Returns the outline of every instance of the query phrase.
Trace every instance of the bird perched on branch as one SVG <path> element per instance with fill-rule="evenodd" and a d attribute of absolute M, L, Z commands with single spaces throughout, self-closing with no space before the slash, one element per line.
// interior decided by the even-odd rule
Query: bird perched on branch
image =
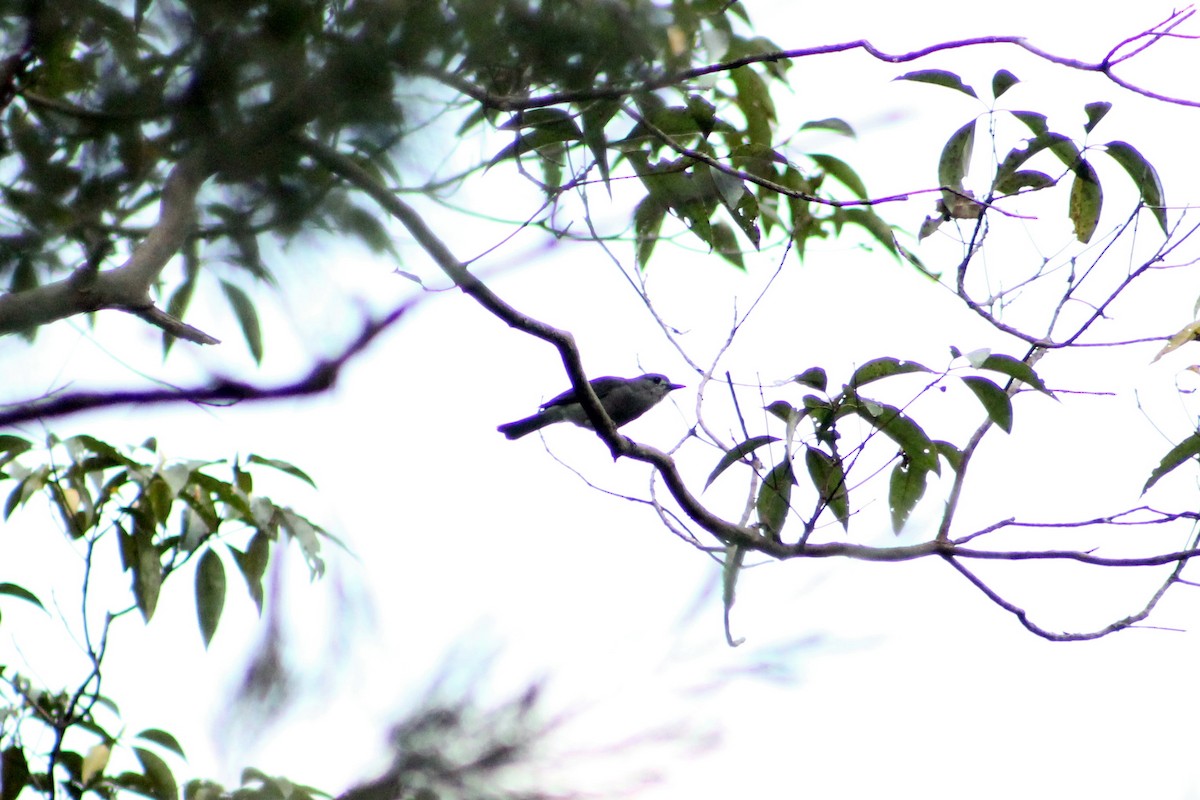
<path fill-rule="evenodd" d="M 629 379 L 607 376 L 590 380 L 591 385 L 605 411 L 618 428 L 641 416 L 664 399 L 669 392 L 684 387 L 672 382 L 663 375 L 652 373 Z M 586 428 L 593 427 L 574 390 L 570 389 L 543 404 L 540 411 L 532 416 L 499 426 L 498 430 L 511 440 L 519 438 L 555 423 L 567 421 Z"/>

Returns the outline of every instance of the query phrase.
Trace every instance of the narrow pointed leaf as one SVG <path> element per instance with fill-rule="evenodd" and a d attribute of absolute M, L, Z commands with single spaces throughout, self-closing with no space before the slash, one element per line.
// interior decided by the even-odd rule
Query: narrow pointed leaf
<path fill-rule="evenodd" d="M 854 130 L 847 122 L 839 118 L 829 118 L 825 119 L 806 122 L 801 126 L 801 130 L 805 130 L 820 129 L 832 131 L 853 138 L 857 137 Z"/>
<path fill-rule="evenodd" d="M 36 606 L 41 610 L 46 611 L 45 607 L 35 594 L 21 586 L 11 583 L 0 583 L 0 596 L 11 596 L 23 600 Z"/>
<path fill-rule="evenodd" d="M 195 587 L 195 597 L 198 621 L 205 647 L 209 645 L 220 621 L 226 590 L 226 575 L 221 559 L 212 549 L 207 549 L 202 556 L 196 570 Z"/>
<path fill-rule="evenodd" d="M 792 487 L 795 483 L 790 458 L 786 458 L 771 470 L 763 480 L 756 503 L 756 509 L 759 521 L 764 532 L 773 539 L 779 540 L 790 509 L 790 498 Z"/>
<path fill-rule="evenodd" d="M 1005 391 L 988 379 L 974 376 L 962 377 L 963 382 L 977 396 L 991 420 L 1006 432 L 1011 432 L 1013 417 L 1011 402 Z"/>
<path fill-rule="evenodd" d="M 944 70 L 930 69 L 907 73 L 894 79 L 934 84 L 955 90 L 977 98 L 977 94 L 972 87 L 964 83 L 957 74 Z"/>
<path fill-rule="evenodd" d="M 1092 237 L 1098 224 L 1102 206 L 1102 192 L 1097 174 L 1087 161 L 1081 159 L 1075 167 L 1075 179 L 1072 186 L 1069 208 L 1069 215 L 1074 226 L 1076 237 L 1081 243 L 1088 243 Z"/>
<path fill-rule="evenodd" d="M 1142 155 L 1136 148 L 1123 141 L 1112 141 L 1105 145 L 1107 154 L 1117 162 L 1130 176 L 1139 190 L 1142 200 L 1150 209 L 1163 232 L 1167 234 L 1167 222 L 1163 188 L 1156 170 Z"/>
<path fill-rule="evenodd" d="M 864 182 L 854 169 L 846 162 L 836 157 L 826 154 L 810 154 L 810 158 L 826 173 L 837 180 L 849 189 L 860 199 L 867 199 L 868 195 Z"/>
<path fill-rule="evenodd" d="M 253 302 L 247 294 L 238 287 L 226 281 L 221 281 L 222 288 L 237 318 L 249 350 L 256 363 L 261 363 L 263 352 L 262 333 L 257 313 Z"/>
<path fill-rule="evenodd" d="M 1162 459 L 1160 463 L 1152 472 L 1142 490 L 1143 494 L 1163 477 L 1184 463 L 1200 455 L 1200 433 L 1194 433 L 1171 449 Z"/>
<path fill-rule="evenodd" d="M 282 460 L 273 458 L 269 458 L 251 454 L 247 459 L 247 463 L 263 465 L 283 472 L 305 482 L 313 488 L 317 488 L 316 484 L 310 476 L 302 470 L 289 462 Z"/>
<path fill-rule="evenodd" d="M 889 495 L 889 507 L 894 534 L 899 534 L 917 504 L 925 494 L 928 472 L 909 461 L 902 461 L 893 468 L 890 480 Z"/>
<path fill-rule="evenodd" d="M 961 190 L 963 186 L 963 181 L 968 173 L 972 154 L 975 131 L 975 121 L 973 120 L 956 131 L 948 140 L 943 148 L 939 161 L 938 174 L 939 185 L 952 189 Z"/>
<path fill-rule="evenodd" d="M 743 459 L 746 455 L 763 446 L 780 440 L 776 437 L 763 435 L 752 438 L 740 443 L 723 455 L 718 464 L 710 474 L 703 487 L 707 489 L 717 477 L 724 472 L 727 468 Z"/>
<path fill-rule="evenodd" d="M 811 479 L 822 501 L 842 525 L 844 530 L 848 530 L 849 514 L 849 504 L 844 471 L 839 461 L 818 448 L 808 447 L 805 455 L 806 465 Z"/>
<path fill-rule="evenodd" d="M 854 407 L 858 415 L 897 444 L 910 462 L 923 471 L 941 471 L 936 449 L 926 433 L 915 421 L 901 413 L 898 408 L 875 401 L 860 400 Z"/>

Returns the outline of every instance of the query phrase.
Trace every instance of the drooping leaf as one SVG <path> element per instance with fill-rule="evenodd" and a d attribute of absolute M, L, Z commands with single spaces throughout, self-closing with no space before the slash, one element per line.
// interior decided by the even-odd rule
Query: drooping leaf
<path fill-rule="evenodd" d="M 808 446 L 805 455 L 806 465 L 811 479 L 822 501 L 842 525 L 844 530 L 848 530 L 849 516 L 849 503 L 844 471 L 840 462 L 822 450 Z"/>
<path fill-rule="evenodd" d="M 1170 338 L 1165 346 L 1156 354 L 1151 363 L 1158 361 L 1161 357 L 1192 341 L 1200 341 L 1200 319 L 1189 324 L 1176 333 Z"/>
<path fill-rule="evenodd" d="M 742 460 L 745 456 L 764 445 L 779 441 L 777 437 L 764 435 L 753 437 L 740 443 L 724 454 L 705 482 L 704 488 L 707 489 L 712 483 L 717 478 L 729 467 Z"/>
<path fill-rule="evenodd" d="M 939 161 L 938 174 L 939 185 L 950 189 L 962 191 L 963 181 L 969 171 L 970 162 L 972 157 L 976 122 L 972 120 L 958 129 L 947 141 L 943 148 Z"/>
<path fill-rule="evenodd" d="M 30 782 L 30 773 L 27 760 L 21 747 L 12 745 L 0 752 L 0 800 L 15 800 Z"/>
<path fill-rule="evenodd" d="M 865 208 L 845 208 L 839 210 L 845 222 L 858 225 L 866 230 L 893 255 L 897 255 L 894 231 L 886 221 L 871 209 Z"/>
<path fill-rule="evenodd" d="M 728 645 L 735 648 L 743 643 L 744 639 L 735 639 L 732 634 L 730 621 L 731 611 L 736 598 L 736 585 L 742 566 L 746 552 L 745 548 L 729 542 L 726 546 L 724 560 L 722 564 L 722 597 L 724 616 L 724 626 Z"/>
<path fill-rule="evenodd" d="M 860 398 L 853 406 L 858 415 L 897 444 L 911 463 L 921 470 L 938 472 L 940 468 L 935 447 L 920 425 L 904 414 L 896 407 L 875 401 Z"/>
<path fill-rule="evenodd" d="M 25 601 L 34 605 L 40 609 L 46 611 L 45 607 L 35 594 L 21 586 L 14 583 L 0 583 L 0 596 L 11 596 Z"/>
<path fill-rule="evenodd" d="M 156 754 L 144 748 L 134 747 L 134 752 L 142 767 L 155 800 L 179 800 L 178 788 L 174 776 L 165 761 Z"/>
<path fill-rule="evenodd" d="M 856 196 L 861 199 L 868 199 L 868 194 L 864 182 L 854 169 L 846 162 L 834 156 L 826 154 L 810 154 L 809 157 L 826 173 L 837 180 L 845 186 Z"/>
<path fill-rule="evenodd" d="M 586 105 L 581 115 L 583 140 L 595 159 L 603 181 L 607 187 L 610 177 L 608 155 L 608 143 L 604 129 L 620 109 L 620 103 L 614 100 L 598 100 Z"/>
<path fill-rule="evenodd" d="M 765 534 L 777 541 L 781 538 L 781 533 L 790 509 L 790 499 L 792 487 L 795 483 L 790 458 L 786 457 L 763 478 L 756 504 L 756 510 L 759 522 Z"/>
<path fill-rule="evenodd" d="M 184 751 L 176 738 L 168 732 L 157 728 L 148 728 L 138 733 L 135 738 L 142 739 L 152 742 L 178 755 L 182 758 L 186 758 Z"/>
<path fill-rule="evenodd" d="M 1090 133 L 1109 111 L 1112 107 L 1112 103 L 1104 101 L 1085 104 L 1084 108 L 1087 119 L 1084 127 L 1085 133 Z"/>
<path fill-rule="evenodd" d="M 223 564 L 218 554 L 210 548 L 201 557 L 196 571 L 195 582 L 195 598 L 199 627 L 205 647 L 209 645 L 220 621 L 226 590 L 226 578 Z"/>
<path fill-rule="evenodd" d="M 1200 455 L 1200 433 L 1194 433 L 1172 448 L 1162 459 L 1157 467 L 1155 467 L 1142 490 L 1143 494 L 1147 491 L 1163 477 L 1184 463 Z"/>
<path fill-rule="evenodd" d="M 1053 395 L 1030 365 L 1016 358 L 1007 355 L 991 353 L 978 364 L 977 368 L 998 372 L 1025 383 L 1037 390 L 1052 397 Z"/>
<path fill-rule="evenodd" d="M 237 318 L 249 350 L 256 363 L 261 363 L 263 352 L 262 333 L 256 309 L 252 300 L 242 289 L 227 281 L 221 281 L 222 288 Z"/>
<path fill-rule="evenodd" d="M 933 443 L 939 455 L 946 460 L 953 471 L 958 472 L 962 464 L 963 454 L 961 450 L 949 442 L 942 440 L 934 440 Z"/>
<path fill-rule="evenodd" d="M 992 91 L 994 99 L 997 99 L 1020 81 L 1013 73 L 1005 69 L 1000 69 L 994 75 L 992 81 Z"/>
<path fill-rule="evenodd" d="M 243 575 L 249 592 L 261 615 L 264 597 L 262 581 L 268 564 L 270 549 L 270 540 L 264 533 L 260 532 L 255 534 L 244 552 L 231 548 L 235 561 Z"/>
<path fill-rule="evenodd" d="M 1006 392 L 990 380 L 982 377 L 974 376 L 966 376 L 961 379 L 966 386 L 974 393 L 981 403 L 991 420 L 1006 432 L 1011 432 L 1013 417 L 1011 401 Z"/>
<path fill-rule="evenodd" d="M 745 264 L 735 235 L 732 228 L 724 223 L 718 222 L 711 225 L 711 245 L 715 253 L 740 270 L 745 271 Z"/>
<path fill-rule="evenodd" d="M 285 473 L 306 483 L 313 488 L 317 488 L 316 484 L 310 476 L 302 470 L 289 462 L 279 459 L 265 457 L 252 454 L 247 459 L 247 463 L 263 465 Z"/>
<path fill-rule="evenodd" d="M 896 78 L 895 80 L 903 80 L 933 84 L 955 90 L 976 98 L 979 97 L 972 87 L 964 83 L 958 75 L 949 71 L 934 69 L 929 69 L 907 73 Z"/>
<path fill-rule="evenodd" d="M 1075 168 L 1075 178 L 1072 185 L 1069 208 L 1069 214 L 1074 226 L 1076 238 L 1082 243 L 1087 244 L 1093 235 L 1098 224 L 1102 206 L 1103 195 L 1096 172 L 1086 160 L 1080 159 Z"/>
<path fill-rule="evenodd" d="M 894 534 L 898 535 L 914 509 L 925 493 L 928 472 L 910 461 L 903 460 L 892 469 L 889 490 L 889 507 Z"/>
<path fill-rule="evenodd" d="M 1130 176 L 1138 188 L 1142 201 L 1151 210 L 1164 233 L 1168 233 L 1164 195 L 1162 185 L 1155 169 L 1136 148 L 1123 141 L 1110 141 L 1105 146 L 1107 154 L 1117 162 Z"/>
<path fill-rule="evenodd" d="M 666 209 L 653 195 L 647 195 L 637 206 L 634 212 L 634 226 L 636 241 L 636 261 L 640 269 L 646 270 L 649 259 L 659 238 L 659 232 L 665 217 Z"/>
<path fill-rule="evenodd" d="M 148 624 L 155 612 L 162 582 L 162 568 L 158 549 L 149 541 L 137 542 L 138 538 L 135 534 L 136 550 L 136 559 L 132 565 L 133 579 L 133 590 L 137 607 Z"/>
<path fill-rule="evenodd" d="M 860 387 L 877 380 L 899 374 L 906 374 L 919 372 L 928 373 L 933 371 L 918 362 L 897 359 L 893 357 L 882 357 L 867 362 L 856 369 L 849 382 L 850 387 Z"/>

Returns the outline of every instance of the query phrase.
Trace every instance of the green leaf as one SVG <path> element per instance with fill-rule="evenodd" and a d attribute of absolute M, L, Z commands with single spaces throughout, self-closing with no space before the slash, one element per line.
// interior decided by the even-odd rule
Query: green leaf
<path fill-rule="evenodd" d="M 1137 149 L 1123 141 L 1110 141 L 1105 146 L 1107 154 L 1117 162 L 1130 176 L 1138 188 L 1142 200 L 1154 215 L 1164 233 L 1167 233 L 1167 222 L 1163 188 L 1156 170 L 1142 155 Z"/>
<path fill-rule="evenodd" d="M 636 260 L 640 269 L 646 270 L 649 259 L 659 238 L 660 229 L 665 217 L 666 207 L 662 204 L 652 195 L 647 195 L 637 206 L 634 212 L 634 225 L 636 241 Z"/>
<path fill-rule="evenodd" d="M 963 454 L 961 450 L 954 445 L 944 440 L 934 440 L 933 443 L 939 455 L 946 460 L 953 471 L 958 472 L 962 464 Z"/>
<path fill-rule="evenodd" d="M 842 217 L 846 223 L 855 224 L 865 229 L 893 255 L 897 255 L 895 235 L 890 225 L 871 209 L 863 208 L 844 208 L 839 210 Z"/>
<path fill-rule="evenodd" d="M 903 80 L 926 83 L 941 86 L 955 90 L 976 98 L 979 97 L 972 87 L 964 83 L 958 75 L 949 71 L 933 69 L 905 73 L 894 80 Z"/>
<path fill-rule="evenodd" d="M 613 100 L 598 100 L 589 104 L 581 114 L 583 140 L 592 153 L 603 180 L 607 187 L 610 176 L 607 148 L 608 144 L 604 129 L 620 109 L 620 102 Z"/>
<path fill-rule="evenodd" d="M 255 534 L 244 552 L 231 548 L 235 560 L 246 582 L 248 590 L 261 615 L 264 597 L 262 582 L 268 563 L 270 550 L 270 541 L 264 533 L 260 532 Z"/>
<path fill-rule="evenodd" d="M 262 335 L 258 316 L 253 302 L 245 292 L 236 286 L 222 279 L 221 285 L 227 299 L 237 318 L 249 350 L 255 361 L 261 364 L 263 353 Z"/>
<path fill-rule="evenodd" d="M 839 118 L 827 118 L 820 120 L 809 121 L 801 125 L 800 130 L 812 130 L 816 129 L 827 130 L 852 138 L 856 138 L 856 134 L 852 127 L 845 121 Z"/>
<path fill-rule="evenodd" d="M 963 181 L 969 171 L 975 133 L 975 121 L 973 120 L 958 129 L 947 141 L 943 148 L 939 161 L 938 174 L 939 185 L 950 189 L 962 191 Z"/>
<path fill-rule="evenodd" d="M 1020 81 L 1018 78 L 1006 69 L 1000 69 L 994 75 L 992 81 L 992 89 L 993 97 L 997 99 Z"/>
<path fill-rule="evenodd" d="M 714 223 L 711 227 L 711 246 L 716 253 L 740 270 L 745 271 L 745 264 L 735 235 L 732 228 L 724 223 Z"/>
<path fill-rule="evenodd" d="M 30 773 L 27 761 L 22 748 L 14 745 L 6 748 L 0 754 L 0 800 L 15 800 L 30 782 Z"/>
<path fill-rule="evenodd" d="M 1001 354 L 990 354 L 977 365 L 977 368 L 999 372 L 1009 377 L 1025 383 L 1039 391 L 1053 397 L 1053 395 L 1031 366 L 1020 360 L 1010 356 Z"/>
<path fill-rule="evenodd" d="M 302 470 L 289 462 L 279 459 L 269 458 L 251 454 L 247 459 L 247 463 L 258 464 L 278 470 L 298 479 L 308 484 L 313 488 L 317 488 L 316 484 L 310 476 Z"/>
<path fill-rule="evenodd" d="M 776 541 L 781 540 L 781 533 L 790 509 L 790 498 L 792 487 L 796 483 L 791 464 L 790 458 L 785 458 L 770 471 L 763 480 L 756 503 L 757 516 L 765 534 Z"/>
<path fill-rule="evenodd" d="M 1200 454 L 1200 433 L 1194 433 L 1172 448 L 1162 459 L 1160 463 L 1152 472 L 1142 490 L 1142 495 L 1162 478 L 1182 464 Z"/>
<path fill-rule="evenodd" d="M 1104 116 L 1108 113 L 1113 104 L 1109 102 L 1102 101 L 1086 104 L 1084 108 L 1087 119 L 1084 127 L 1085 133 L 1090 133 Z"/>
<path fill-rule="evenodd" d="M 740 461 L 747 455 L 760 447 L 780 440 L 776 437 L 763 435 L 751 438 L 737 445 L 723 455 L 718 464 L 710 474 L 704 486 L 704 490 L 708 488 L 716 478 L 732 465 Z"/>
<path fill-rule="evenodd" d="M 135 738 L 143 739 L 154 743 L 170 751 L 175 753 L 181 757 L 186 758 L 185 753 L 175 737 L 169 733 L 163 730 L 155 728 L 149 728 L 138 733 Z"/>
<path fill-rule="evenodd" d="M 1098 224 L 1102 206 L 1102 192 L 1097 174 L 1086 160 L 1080 159 L 1075 168 L 1075 179 L 1072 186 L 1069 208 L 1069 215 L 1074 225 L 1076 238 L 1082 243 L 1087 244 L 1092 237 Z"/>
<path fill-rule="evenodd" d="M 1006 432 L 1011 432 L 1013 417 L 1011 402 L 1005 391 L 988 379 L 975 376 L 968 376 L 961 379 L 966 386 L 977 396 L 991 420 Z"/>
<path fill-rule="evenodd" d="M 801 384 L 820 391 L 825 391 L 827 384 L 827 376 L 825 370 L 820 367 L 813 367 L 792 378 L 794 382 Z"/>
<path fill-rule="evenodd" d="M 861 398 L 853 406 L 854 411 L 863 419 L 900 446 L 908 460 L 921 470 L 938 472 L 940 468 L 935 447 L 923 429 L 914 420 L 904 415 L 897 407 Z"/>
<path fill-rule="evenodd" d="M 195 581 L 195 597 L 198 620 L 201 633 L 206 649 L 211 642 L 219 623 L 222 612 L 226 589 L 226 578 L 223 564 L 218 554 L 210 548 L 204 552 L 197 567 Z"/>
<path fill-rule="evenodd" d="M 997 194 L 1014 194 L 1026 188 L 1037 190 L 1043 189 L 1055 185 L 1055 180 L 1043 172 L 1028 170 L 1017 170 L 998 177 L 994 185 L 994 189 Z"/>
<path fill-rule="evenodd" d="M 144 619 L 148 623 L 154 615 L 162 583 L 162 569 L 159 551 L 150 541 L 137 541 L 138 537 L 135 534 L 136 559 L 132 565 L 133 577 L 133 588 L 136 604 Z"/>
<path fill-rule="evenodd" d="M 917 504 L 925 493 L 928 472 L 910 461 L 902 461 L 893 468 L 890 480 L 889 495 L 889 506 L 894 533 L 899 534 Z"/>
<path fill-rule="evenodd" d="M 806 465 L 811 479 L 822 501 L 842 525 L 844 530 L 848 530 L 849 512 L 848 493 L 843 469 L 840 462 L 828 454 L 816 448 L 808 446 L 805 455 Z"/>
<path fill-rule="evenodd" d="M 4 434 L 0 436 L 0 466 L 6 464 L 23 453 L 31 449 L 32 445 L 29 441 L 21 437 L 9 434 Z"/>
<path fill-rule="evenodd" d="M 933 371 L 916 362 L 902 360 L 891 357 L 882 357 L 867 362 L 856 369 L 851 378 L 849 385 L 856 388 L 880 379 L 900 374 L 919 373 L 929 373 Z"/>
<path fill-rule="evenodd" d="M 134 752 L 142 766 L 145 775 L 149 782 L 152 793 L 155 800 L 179 800 L 178 788 L 172 772 L 164 760 L 154 753 L 143 748 L 134 747 Z"/>
<path fill-rule="evenodd" d="M 834 156 L 826 154 L 808 154 L 810 158 L 826 173 L 837 180 L 845 186 L 855 195 L 861 199 L 867 199 L 868 195 L 864 182 L 853 168 L 844 161 Z"/>
<path fill-rule="evenodd" d="M 13 583 L 0 583 L 0 596 L 11 596 L 26 601 L 36 606 L 41 610 L 46 611 L 45 607 L 39 599 L 31 592 L 23 587 Z"/>

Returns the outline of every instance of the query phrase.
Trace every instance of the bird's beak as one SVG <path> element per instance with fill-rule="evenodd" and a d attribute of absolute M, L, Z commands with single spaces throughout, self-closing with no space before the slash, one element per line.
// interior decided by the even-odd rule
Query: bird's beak
<path fill-rule="evenodd" d="M 685 385 L 680 384 L 668 383 L 668 391 L 671 391 L 683 388 L 686 388 Z"/>

